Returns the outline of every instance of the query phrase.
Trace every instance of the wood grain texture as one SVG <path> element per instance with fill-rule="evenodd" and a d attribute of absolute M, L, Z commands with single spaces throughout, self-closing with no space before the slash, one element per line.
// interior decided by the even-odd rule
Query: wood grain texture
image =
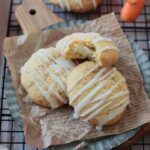
<path fill-rule="evenodd" d="M 35 32 L 43 28 L 56 23 L 64 21 L 63 20 L 63 19 L 59 17 L 55 14 L 46 6 L 42 0 L 25 0 L 23 5 L 18 6 L 15 12 L 15 14 L 25 34 Z"/>
<path fill-rule="evenodd" d="M 0 59 L 2 56 L 2 46 L 3 40 L 6 35 L 7 29 L 8 20 L 9 12 L 10 0 L 5 1 L 7 0 L 1 0 L 0 5 Z"/>
<path fill-rule="evenodd" d="M 0 3 L 0 84 L 1 86 L 2 78 L 2 74 L 3 58 L 2 48 L 3 46 L 3 41 L 7 33 L 7 27 L 9 14 L 10 0 L 1 0 Z"/>

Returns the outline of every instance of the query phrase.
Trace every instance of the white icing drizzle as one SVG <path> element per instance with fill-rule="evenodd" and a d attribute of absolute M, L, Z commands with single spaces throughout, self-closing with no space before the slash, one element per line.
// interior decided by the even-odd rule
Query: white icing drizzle
<path fill-rule="evenodd" d="M 122 83 L 126 81 L 123 79 L 119 81 L 114 85 L 114 86 L 105 92 L 103 94 L 99 95 L 97 100 L 93 100 L 93 102 L 95 102 L 105 99 L 110 96 L 114 89 L 121 83 Z"/>
<path fill-rule="evenodd" d="M 91 114 L 84 119 L 84 121 L 88 121 L 89 120 L 98 114 L 104 109 L 112 103 L 110 100 L 109 102 L 108 102 L 104 105 L 102 106 Z"/>
<path fill-rule="evenodd" d="M 73 62 L 64 60 L 59 60 L 59 57 L 57 61 L 52 55 L 51 52 L 45 49 L 40 49 L 40 50 L 32 55 L 32 56 L 36 62 L 42 62 L 41 59 L 46 62 L 48 62 L 50 66 L 49 67 L 53 68 L 56 73 L 58 73 L 57 75 L 52 72 L 51 71 L 49 68 L 46 68 L 48 73 L 51 77 L 60 87 L 63 91 L 64 92 L 66 93 L 66 86 L 64 82 L 66 82 L 66 77 L 69 72 L 69 70 L 72 70 L 74 68 L 75 64 Z M 46 99 L 50 102 L 52 108 L 57 108 L 58 106 L 57 101 L 49 95 L 47 91 L 45 91 L 39 83 L 38 81 L 40 79 L 42 83 L 48 87 L 48 91 L 50 92 L 51 91 L 56 97 L 58 99 L 64 103 L 66 103 L 66 99 L 57 92 L 53 86 L 48 84 L 42 77 L 42 73 L 40 70 L 40 73 L 35 70 L 33 66 L 29 65 L 34 73 L 37 78 L 38 76 L 38 80 L 35 79 L 33 79 L 33 81 L 35 84 L 35 85 Z M 54 65 L 53 61 L 51 65 L 50 60 L 51 58 L 52 60 L 57 63 L 55 64 Z M 24 67 L 21 69 L 25 69 Z M 27 69 L 26 70 L 27 72 Z"/>
<path fill-rule="evenodd" d="M 98 79 L 100 78 L 99 77 L 105 72 L 106 72 L 108 68 L 102 68 L 95 76 L 92 80 L 83 86 L 81 90 L 80 88 L 80 91 L 73 96 L 70 100 L 70 104 L 72 104 L 84 91 L 92 87 L 98 80 L 99 79 L 99 80 L 103 78 Z M 107 74 L 111 73 L 112 70 L 115 70 L 113 69 L 115 68 L 111 69 L 111 72 L 110 70 Z"/>
<path fill-rule="evenodd" d="M 33 81 L 35 85 L 42 94 L 46 99 L 47 100 L 49 101 L 52 108 L 57 108 L 58 106 L 57 102 L 44 90 L 46 89 L 43 89 L 41 85 L 39 83 L 35 78 L 31 76 L 32 77 L 32 81 Z M 33 67 L 32 68 L 30 64 L 30 67 L 32 70 L 35 75 L 36 73 L 36 77 L 38 77 L 45 85 L 45 81 L 42 79 L 41 78 L 37 72 L 35 71 Z M 28 69 L 24 67 L 20 70 L 23 71 L 28 72 Z"/>
<path fill-rule="evenodd" d="M 71 35 L 65 37 L 57 43 L 56 47 L 59 49 L 60 49 L 62 55 L 64 55 L 66 51 L 67 51 L 69 47 L 76 39 L 80 39 L 82 41 L 86 41 L 86 39 L 88 39 L 92 41 L 96 48 L 96 44 L 97 44 L 101 42 L 110 42 L 114 45 L 109 45 L 108 43 L 108 46 L 102 47 L 100 48 L 99 46 L 98 49 L 100 49 L 101 52 L 106 50 L 109 49 L 110 49 L 118 51 L 120 50 L 117 48 L 112 40 L 112 39 L 105 37 L 100 36 L 98 33 L 75 33 Z M 84 50 L 87 54 L 88 57 L 92 55 L 91 54 L 90 51 L 92 51 L 88 49 L 86 50 L 85 48 Z"/>
<path fill-rule="evenodd" d="M 70 72 L 67 70 L 72 70 L 75 66 L 76 65 L 72 62 L 67 60 L 57 59 L 52 56 L 50 52 L 51 51 L 47 51 L 46 49 L 41 49 L 41 50 L 40 49 L 38 53 L 35 54 L 42 58 L 48 61 L 49 61 L 49 57 L 57 64 L 63 68 L 63 70 L 67 71 L 65 72 L 68 73 Z M 41 53 L 39 52 L 41 51 Z"/>
<path fill-rule="evenodd" d="M 47 54 L 47 50 L 45 49 L 40 49 L 38 52 L 33 54 L 33 56 L 36 55 L 43 59 L 43 60 L 47 60 L 45 61 L 49 62 L 49 59 L 55 60 L 55 59 L 51 54 L 49 50 Z"/>
<path fill-rule="evenodd" d="M 35 85 L 46 99 L 47 100 L 50 102 L 50 106 L 53 108 L 57 108 L 58 107 L 58 103 L 44 90 L 40 84 L 39 86 L 39 84 L 35 79 L 34 77 L 32 78 Z"/>
<path fill-rule="evenodd" d="M 59 100 L 65 103 L 66 103 L 66 101 L 63 96 L 61 96 L 58 92 L 57 93 L 53 87 L 50 86 L 52 85 L 47 84 L 47 82 L 42 79 L 42 74 L 41 76 L 36 72 L 35 72 L 40 78 L 42 82 L 43 80 L 43 84 L 44 83 L 49 87 L 47 88 L 51 88 L 50 89 Z M 45 50 L 41 50 L 34 54 L 32 57 L 35 56 L 34 58 L 36 61 L 40 61 L 40 59 L 37 59 L 36 55 L 41 56 L 43 56 L 39 58 L 42 58 L 47 61 L 49 62 L 49 60 L 47 56 L 47 54 L 46 56 L 44 52 L 47 50 L 43 49 Z M 34 68 L 31 69 L 34 70 Z M 59 85 L 61 86 L 60 83 Z"/>
<path fill-rule="evenodd" d="M 90 74 L 92 72 L 99 67 L 99 64 L 97 64 L 93 67 L 92 68 L 92 69 L 82 76 L 80 77 L 72 83 L 73 84 L 69 87 L 68 92 L 70 92 L 76 85 L 76 84 L 86 76 Z"/>
<path fill-rule="evenodd" d="M 32 69 L 32 70 L 36 75 L 37 76 L 38 76 L 41 81 L 48 87 L 48 91 L 50 88 L 50 90 L 58 99 L 64 103 L 66 103 L 66 99 L 62 96 L 56 91 L 55 92 L 55 88 L 54 87 L 50 87 L 52 86 L 46 82 L 42 77 L 42 74 L 37 72 L 34 68 L 30 66 Z"/>
<path fill-rule="evenodd" d="M 74 34 L 66 36 L 56 44 L 56 46 L 61 52 L 63 55 L 65 52 L 65 48 L 67 50 L 66 46 L 67 47 L 71 46 L 69 45 L 72 44 L 76 39 L 80 39 L 83 40 L 87 39 L 87 37 L 91 38 L 92 37 L 94 39 L 99 37 L 99 34 L 97 33 L 74 33 Z"/>
<path fill-rule="evenodd" d="M 52 78 L 61 88 L 64 91 L 66 95 L 66 87 L 63 81 L 62 81 L 58 75 L 56 75 L 54 73 L 52 73 L 52 71 L 49 69 L 46 70 L 48 71 L 49 74 Z M 46 60 L 48 63 L 50 63 L 48 58 L 46 57 L 46 58 L 42 57 L 42 60 L 44 58 L 44 60 Z M 40 59 L 37 59 L 36 55 L 35 58 L 34 58 L 36 61 L 40 61 Z M 40 56 L 41 59 L 41 55 L 39 55 L 39 52 L 38 52 L 38 56 Z M 53 66 L 50 64 L 50 67 Z M 39 51 L 43 53 L 45 52 Z M 42 55 L 42 56 L 44 56 Z M 44 50 L 45 51 L 45 50 Z"/>
<path fill-rule="evenodd" d="M 65 82 L 66 82 L 67 75 L 75 66 L 75 64 L 71 61 L 67 60 L 63 60 L 59 58 L 57 59 L 53 57 L 50 53 L 51 52 L 45 52 L 48 54 L 44 54 L 44 53 L 46 50 L 44 52 L 43 51 L 41 57 L 42 55 L 43 59 L 45 59 L 49 60 L 47 56 L 48 56 L 56 63 L 52 63 L 51 66 L 59 75 L 61 79 Z"/>
<path fill-rule="evenodd" d="M 81 99 L 81 103 L 80 101 L 75 108 L 75 113 L 78 114 L 79 114 L 82 109 L 88 104 L 89 104 L 90 101 L 93 96 L 106 85 L 111 78 L 115 75 L 115 72 L 114 72 L 109 76 L 111 77 L 109 77 L 105 80 L 101 82 L 99 82 L 100 84 L 93 89 L 91 93 L 86 96 L 82 101 Z M 120 82 L 119 82 L 114 86 L 112 87 L 114 88 L 120 83 L 123 81 L 121 79 Z M 107 95 L 107 92 L 106 93 Z"/>
<path fill-rule="evenodd" d="M 64 68 L 64 69 L 67 73 L 71 72 L 68 70 L 73 70 L 71 69 L 75 66 L 67 60 L 57 59 L 55 59 L 55 62 L 58 64 L 63 68 Z"/>
<path fill-rule="evenodd" d="M 74 118 L 79 118 L 79 116 L 83 117 L 86 122 L 88 121 L 97 115 L 102 111 L 110 105 L 109 110 L 111 110 L 113 111 L 100 120 L 99 121 L 99 125 L 95 128 L 100 129 L 102 129 L 102 126 L 110 120 L 112 119 L 124 110 L 125 108 L 129 103 L 129 91 L 127 90 L 120 91 L 120 92 L 110 97 L 110 96 L 113 92 L 118 86 L 119 85 L 125 82 L 125 79 L 123 78 L 121 79 L 117 82 L 108 90 L 101 94 L 97 97 L 92 100 L 91 99 L 95 96 L 97 92 L 103 88 L 110 80 L 115 74 L 116 72 L 116 68 L 113 68 L 107 71 L 108 68 L 102 68 L 95 76 L 92 80 L 87 83 L 71 98 L 70 103 L 71 104 L 84 92 L 92 87 L 93 87 L 94 84 L 98 82 L 99 84 L 87 95 L 82 99 L 80 101 L 76 106 L 75 109 Z M 91 70 L 82 77 L 81 77 L 75 81 L 73 83 L 70 89 L 69 90 L 74 88 L 75 85 L 84 77 L 94 70 L 95 69 Z M 90 103 L 96 103 L 87 110 L 81 113 L 81 112 L 85 106 L 89 104 Z M 113 102 L 117 101 L 117 98 L 121 98 L 123 96 L 127 96 L 121 100 L 117 103 L 116 104 Z M 114 103 L 114 104 L 111 108 L 111 104 Z M 96 65 L 95 68 L 96 70 Z"/>
<path fill-rule="evenodd" d="M 76 0 L 77 3 L 79 3 L 81 9 L 84 9 L 84 6 L 82 0 Z"/>
<path fill-rule="evenodd" d="M 60 78 L 66 83 L 66 81 L 67 75 L 62 72 L 62 68 L 58 65 L 56 64 L 52 64 L 51 67 L 52 68 L 57 72 L 55 73 L 58 73 Z"/>
<path fill-rule="evenodd" d="M 119 51 L 120 50 L 116 47 L 112 46 L 106 46 L 102 48 L 100 48 L 100 51 L 104 51 L 108 49 Z"/>
<path fill-rule="evenodd" d="M 64 83 L 60 78 L 61 77 L 54 75 L 49 69 L 48 72 L 49 74 L 53 79 L 61 88 L 65 94 L 67 94 L 66 89 L 66 87 Z"/>
<path fill-rule="evenodd" d="M 114 117 L 118 115 L 122 112 L 123 112 L 123 111 L 129 103 L 129 101 L 127 101 L 127 102 L 122 105 L 122 106 L 115 109 L 113 110 L 115 111 L 113 111 L 109 114 L 105 116 L 101 119 L 99 121 L 98 126 L 96 126 L 97 131 L 98 130 L 102 130 L 103 125 L 105 125 L 108 121 L 113 119 Z"/>
<path fill-rule="evenodd" d="M 108 101 L 112 101 L 112 102 L 118 98 L 122 96 L 124 96 L 128 94 L 129 93 L 128 90 L 124 90 L 126 91 L 122 91 L 118 93 L 110 98 L 106 98 L 102 100 L 101 100 L 97 103 L 95 103 L 97 104 L 91 107 L 91 108 L 84 112 L 80 115 L 81 117 L 85 116 L 95 110 L 99 108 L 100 108 L 100 106 L 104 104 L 104 103 Z"/>
<path fill-rule="evenodd" d="M 116 99 L 113 99 L 113 100 L 107 102 L 106 104 L 102 106 L 100 104 L 99 109 L 98 109 L 92 113 L 84 120 L 87 121 L 93 118 L 95 116 L 99 114 L 105 108 L 111 104 L 112 104 L 113 101 L 115 101 Z M 102 104 L 104 104 L 103 102 Z M 115 106 L 116 107 L 117 105 Z M 84 115 L 85 115 L 85 112 Z M 126 98 L 125 99 L 126 100 Z M 119 83 L 119 82 L 118 82 Z M 124 100 L 123 100 L 124 101 Z M 101 107 L 100 106 L 101 106 Z M 87 114 L 86 115 L 87 115 Z M 83 116 L 83 115 L 82 116 Z"/>
<path fill-rule="evenodd" d="M 117 103 L 112 107 L 110 108 L 113 109 L 123 104 L 128 101 L 129 103 L 129 97 L 127 97 L 123 99 L 118 103 Z"/>
<path fill-rule="evenodd" d="M 72 34 L 73 38 L 74 36 L 76 40 L 76 38 L 79 39 L 84 40 L 82 41 L 89 39 L 87 40 L 92 40 L 92 41 L 98 38 L 100 38 L 100 35 L 97 33 L 91 32 L 93 33 L 76 33 Z"/>
<path fill-rule="evenodd" d="M 111 97 L 110 99 L 115 99 L 122 96 L 129 94 L 129 91 L 127 90 L 123 90 L 125 91 L 122 91 Z M 103 96 L 100 94 L 99 96 L 92 100 L 92 102 L 96 102 L 100 100 L 101 100 L 101 101 L 109 96 L 110 95 L 105 96 L 107 95 L 104 95 L 106 93 L 103 93 Z"/>
<path fill-rule="evenodd" d="M 100 38 L 96 38 L 94 41 L 94 43 L 103 42 L 112 42 L 113 43 L 112 39 L 104 37 L 98 37 Z"/>
<path fill-rule="evenodd" d="M 60 40 L 60 42 L 58 42 L 56 46 L 59 50 L 60 48 L 61 53 L 64 54 L 65 52 L 65 47 L 66 49 L 67 50 L 66 46 L 67 47 L 74 41 L 75 37 L 73 36 L 66 36 L 64 39 Z"/>
<path fill-rule="evenodd" d="M 96 10 L 97 4 L 96 0 L 92 0 L 93 5 Z"/>

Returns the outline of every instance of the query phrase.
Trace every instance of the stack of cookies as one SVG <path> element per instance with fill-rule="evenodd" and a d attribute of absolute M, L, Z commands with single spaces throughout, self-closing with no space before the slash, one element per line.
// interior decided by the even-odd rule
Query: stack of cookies
<path fill-rule="evenodd" d="M 57 112 L 57 108 L 61 107 L 63 105 L 68 104 L 74 108 L 74 119 L 82 118 L 86 122 L 87 122 L 97 128 L 95 129 L 101 130 L 103 126 L 106 126 L 116 124 L 121 118 L 130 102 L 129 97 L 129 92 L 126 81 L 122 74 L 113 66 L 118 61 L 119 57 L 119 50 L 116 46 L 112 39 L 104 37 L 98 33 L 74 33 L 67 36 L 60 40 L 56 44 L 56 48 L 41 49 L 34 53 L 28 61 L 24 65 L 21 70 L 21 82 L 33 102 L 39 105 L 53 109 Z"/>

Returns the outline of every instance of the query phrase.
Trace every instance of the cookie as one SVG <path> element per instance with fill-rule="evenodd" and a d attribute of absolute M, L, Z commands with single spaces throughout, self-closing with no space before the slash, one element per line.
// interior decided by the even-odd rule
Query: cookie
<path fill-rule="evenodd" d="M 112 40 L 112 39 L 101 36 L 99 33 L 74 33 L 70 35 L 68 35 L 58 41 L 56 45 L 57 49 L 60 49 L 60 52 L 63 58 L 68 59 L 84 59 L 88 58 L 90 60 L 94 60 L 98 62 L 102 67 L 109 66 L 114 64 L 118 61 L 119 55 L 119 50 L 116 46 Z"/>
<path fill-rule="evenodd" d="M 120 120 L 126 109 L 128 104 L 130 103 L 129 96 L 129 91 L 126 82 L 125 78 L 119 73 L 115 67 L 107 67 L 101 68 L 98 63 L 91 61 L 87 61 L 83 63 L 74 68 L 73 70 L 68 77 L 67 82 L 67 90 L 69 98 L 69 104 L 74 107 L 74 117 L 77 118 L 81 117 L 84 121 L 89 123 L 94 126 L 96 126 L 97 129 L 101 130 L 103 126 L 111 125 L 115 124 Z"/>
<path fill-rule="evenodd" d="M 67 103 L 68 101 L 67 95 L 66 82 L 68 74 L 72 71 L 75 66 L 75 64 L 71 61 L 67 60 L 63 60 L 60 56 L 59 52 L 54 48 L 49 48 L 47 49 L 41 49 L 34 53 L 21 69 L 21 82 L 23 86 L 29 95 L 29 96 L 36 104 L 54 109 L 55 109 Z"/>
<path fill-rule="evenodd" d="M 98 5 L 102 3 L 102 0 L 50 0 L 51 3 L 57 6 L 62 8 L 63 9 L 67 9 L 67 11 L 73 11 L 71 12 L 81 13 L 88 12 L 92 10 L 97 8 Z"/>

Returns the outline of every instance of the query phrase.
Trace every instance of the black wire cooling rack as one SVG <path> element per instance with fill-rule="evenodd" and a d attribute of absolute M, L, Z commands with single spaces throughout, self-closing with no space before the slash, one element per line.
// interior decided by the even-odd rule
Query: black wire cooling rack
<path fill-rule="evenodd" d="M 120 21 L 119 21 L 123 29 L 126 33 L 126 34 L 132 38 L 138 43 L 148 56 L 150 60 L 150 1 L 148 0 L 143 11 L 141 15 L 136 22 L 137 23 L 123 23 L 120 19 L 120 8 L 121 8 L 123 4 L 123 0 L 104 0 L 103 4 L 94 11 L 89 13 L 83 14 L 76 14 L 62 10 L 54 6 L 47 0 L 45 0 L 45 2 L 53 11 L 66 20 L 79 19 L 93 19 L 101 16 L 102 15 L 109 13 L 113 11 L 114 11 L 116 15 Z M 4 58 L 2 77 L 1 93 L 0 110 L 0 144 L 1 144 L 9 149 L 7 150 L 38 150 L 40 149 L 35 149 L 28 147 L 25 143 L 24 138 L 23 131 L 18 128 L 15 122 L 12 117 L 7 105 L 4 87 L 5 89 L 5 74 L 8 68 L 6 60 Z M 11 36 L 23 34 L 22 33 L 21 29 L 14 15 L 14 11 L 17 6 L 22 3 L 22 0 L 11 0 L 11 1 L 8 25 L 7 36 Z M 134 144 L 129 146 L 127 149 L 134 150 L 150 150 L 150 134 Z"/>

